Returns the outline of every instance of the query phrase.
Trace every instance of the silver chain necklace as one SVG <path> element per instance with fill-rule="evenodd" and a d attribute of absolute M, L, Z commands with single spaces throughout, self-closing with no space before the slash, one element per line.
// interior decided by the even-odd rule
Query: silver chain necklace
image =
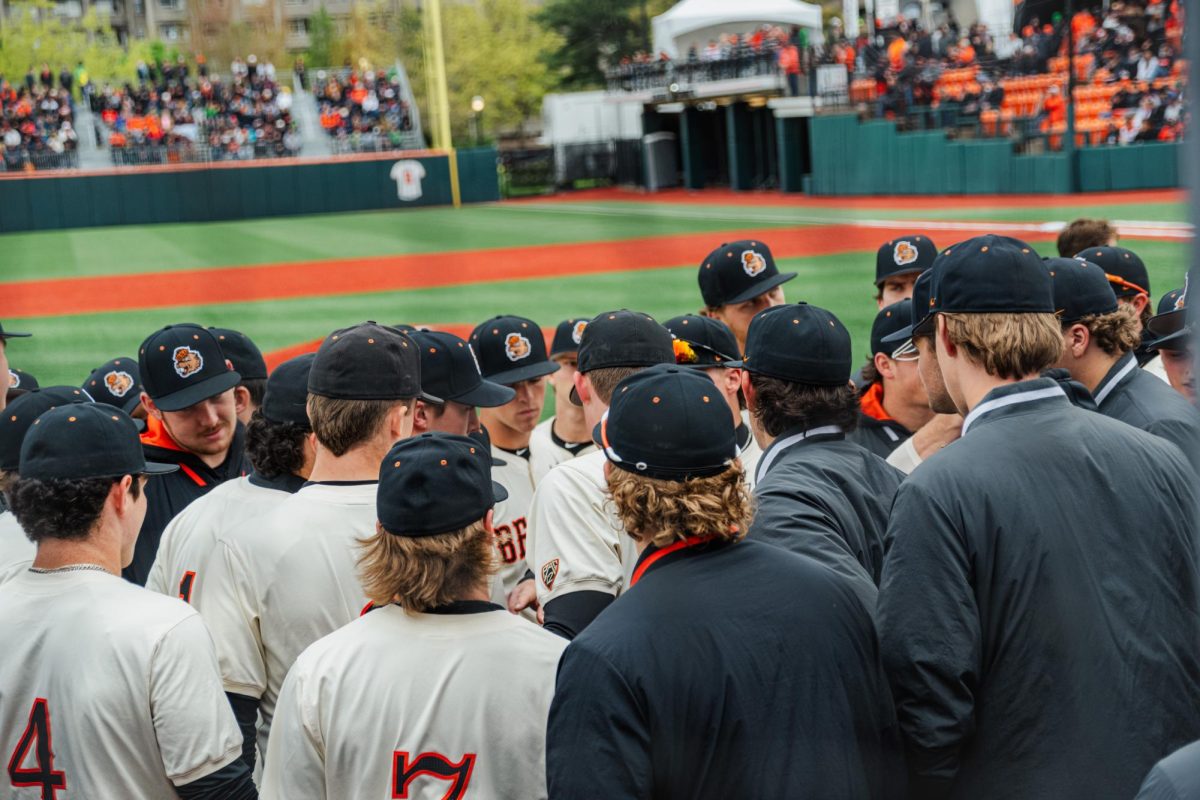
<path fill-rule="evenodd" d="M 57 568 L 45 568 L 29 567 L 29 571 L 36 574 L 53 574 L 82 571 L 98 571 L 111 574 L 108 569 L 100 565 L 83 563 L 70 565 Z"/>

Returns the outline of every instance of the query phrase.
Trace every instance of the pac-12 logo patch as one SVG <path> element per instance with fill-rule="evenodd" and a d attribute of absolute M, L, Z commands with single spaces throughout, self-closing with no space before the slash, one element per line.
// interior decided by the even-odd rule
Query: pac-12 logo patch
<path fill-rule="evenodd" d="M 741 255 L 742 266 L 747 275 L 754 277 L 763 272 L 766 268 L 766 261 L 763 255 L 754 250 L 745 250 Z"/>
<path fill-rule="evenodd" d="M 134 381 L 131 375 L 124 371 L 109 371 L 104 377 L 105 386 L 112 395 L 118 398 L 122 398 L 134 387 Z"/>
<path fill-rule="evenodd" d="M 915 262 L 919 256 L 918 251 L 908 240 L 900 240 L 895 244 L 893 254 L 895 264 L 899 266 L 905 266 Z"/>
<path fill-rule="evenodd" d="M 540 570 L 541 579 L 548 590 L 552 588 L 559 571 L 560 560 L 556 558 L 543 565 Z"/>
<path fill-rule="evenodd" d="M 531 352 L 531 345 L 529 340 L 523 335 L 519 333 L 509 333 L 505 339 L 505 351 L 506 355 L 510 361 L 518 361 L 528 356 Z"/>
<path fill-rule="evenodd" d="M 578 346 L 581 342 L 581 338 L 584 330 L 588 324 L 588 320 L 581 320 L 576 322 L 572 330 L 572 334 L 571 334 L 573 342 Z"/>
<path fill-rule="evenodd" d="M 187 378 L 199 372 L 203 366 L 203 356 L 196 350 L 187 346 L 179 346 L 173 350 L 173 365 L 176 372 L 180 377 Z"/>
<path fill-rule="evenodd" d="M 20 376 L 14 371 L 10 369 L 8 372 L 9 376 L 9 388 L 19 388 L 21 381 Z"/>

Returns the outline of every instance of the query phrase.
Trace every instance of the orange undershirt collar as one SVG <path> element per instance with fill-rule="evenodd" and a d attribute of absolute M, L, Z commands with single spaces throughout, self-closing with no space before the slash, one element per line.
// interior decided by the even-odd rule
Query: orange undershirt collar
<path fill-rule="evenodd" d="M 883 405 L 883 383 L 875 383 L 860 395 L 860 410 L 867 416 L 880 421 L 895 421 L 887 412 Z"/>

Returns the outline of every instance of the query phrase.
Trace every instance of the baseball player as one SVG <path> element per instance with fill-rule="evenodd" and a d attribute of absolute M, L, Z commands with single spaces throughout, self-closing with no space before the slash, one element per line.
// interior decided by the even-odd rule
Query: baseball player
<path fill-rule="evenodd" d="M 268 380 L 264 401 L 251 420 L 246 432 L 246 453 L 254 469 L 250 475 L 227 481 L 191 503 L 165 529 L 146 584 L 146 588 L 193 603 L 205 578 L 202 569 L 219 534 L 265 513 L 299 490 L 311 472 L 315 455 L 315 444 L 306 411 L 307 385 L 314 354 L 304 354 L 279 365 Z"/>
<path fill-rule="evenodd" d="M 1200 740 L 1185 746 L 1159 761 L 1146 777 L 1139 792 L 1134 800 L 1194 800 L 1200 796 Z"/>
<path fill-rule="evenodd" d="M 144 428 L 144 421 L 147 415 L 146 409 L 141 403 L 142 384 L 136 358 L 119 357 L 110 360 L 93 370 L 81 387 L 97 402 L 119 408 L 134 419 Z"/>
<path fill-rule="evenodd" d="M 542 611 L 546 629 L 571 639 L 627 588 L 637 555 L 633 540 L 625 533 L 606 498 L 605 455 L 598 451 L 565 462 L 552 469 L 536 488 L 530 512 L 531 567 L 535 570 L 534 580 L 519 587 L 522 595 L 510 600 L 510 608 L 522 608 L 534 601 L 526 592 L 532 587 Z M 588 424 L 595 430 L 608 406 L 618 381 L 651 365 L 675 362 L 671 333 L 646 314 L 624 310 L 604 312 L 587 323 L 578 352 L 578 368 L 570 398 L 582 405 Z"/>
<path fill-rule="evenodd" d="M 437 331 L 415 331 L 407 335 L 419 346 L 421 361 L 421 385 L 428 393 L 441 399 L 440 404 L 417 400 L 413 420 L 413 435 L 435 430 L 461 435 L 467 435 L 480 429 L 477 407 L 498 407 L 512 401 L 516 394 L 513 389 L 484 379 L 468 343 L 459 337 L 449 333 Z"/>
<path fill-rule="evenodd" d="M 742 386 L 751 414 L 752 426 L 763 452 L 758 464 L 755 492 L 756 510 L 750 538 L 806 555 L 844 577 L 869 610 L 874 610 L 877 586 L 886 545 L 885 533 L 891 501 L 904 475 L 881 458 L 845 438 L 858 422 L 857 394 L 850 382 L 851 344 L 849 333 L 834 315 L 823 309 L 803 303 L 776 307 L 760 314 L 751 324 L 744 360 L 735 364 L 743 369 Z"/>
<path fill-rule="evenodd" d="M 934 416 L 913 435 L 899 444 L 887 457 L 886 462 L 908 475 L 932 455 L 960 437 L 963 420 L 952 400 L 945 393 L 935 358 L 922 356 L 922 346 L 926 347 L 926 353 L 932 353 L 932 343 L 930 338 L 928 309 L 931 296 L 931 272 L 927 270 L 919 276 L 913 287 L 910 324 L 882 337 L 880 345 L 897 348 L 895 352 L 906 353 L 910 347 L 917 350 L 919 378 Z"/>
<path fill-rule="evenodd" d="M 398 443 L 384 458 L 379 473 L 376 532 L 361 546 L 360 575 L 375 609 L 313 644 L 298 658 L 283 684 L 266 761 L 263 796 L 281 800 L 337 798 L 545 798 L 545 727 L 557 664 L 566 642 L 487 601 L 489 580 L 496 567 L 491 529 L 493 504 L 503 497 L 503 488 L 492 482 L 489 455 L 471 438 L 434 431 Z M 498 670 L 499 664 L 520 664 L 518 670 Z"/>
<path fill-rule="evenodd" d="M 214 334 L 196 324 L 169 325 L 146 338 L 139 351 L 139 370 L 144 389 L 139 397 L 148 414 L 146 431 L 140 436 L 148 459 L 180 465 L 178 471 L 151 479 L 148 483 L 149 508 L 132 562 L 123 572 L 127 580 L 144 585 L 156 555 L 161 535 L 168 523 L 190 503 L 224 481 L 238 478 L 250 470 L 244 456 L 245 428 L 237 419 L 234 389 L 242 379 L 226 359 Z"/>
<path fill-rule="evenodd" d="M 548 359 L 544 337 L 539 326 L 531 320 L 515 316 L 497 316 L 479 325 L 471 335 L 471 349 L 477 357 L 482 374 L 488 381 L 510 387 L 515 393 L 513 399 L 501 406 L 480 409 L 480 418 L 492 440 L 492 454 L 497 462 L 493 474 L 508 496 L 495 510 L 495 538 L 500 564 L 498 573 L 499 583 L 506 597 L 522 582 L 530 579 L 526 562 L 529 510 L 534 490 L 531 462 L 530 439 L 542 413 L 545 399 L 546 377 L 560 368 Z"/>
<path fill-rule="evenodd" d="M 387 327 L 367 322 L 331 333 L 322 343 L 309 370 L 307 412 L 317 444 L 309 482 L 259 518 L 220 533 L 205 565 L 203 590 L 194 600 L 213 634 L 224 684 L 245 736 L 244 760 L 252 761 L 256 734 L 261 752 L 265 752 L 280 686 L 295 658 L 313 642 L 359 616 L 368 604 L 356 577 L 357 541 L 369 537 L 375 529 L 375 498 L 379 464 L 394 443 L 410 435 L 415 399 L 438 403 L 438 399 L 421 393 L 418 348 L 408 337 Z M 263 725 L 256 731 L 256 717 L 261 712 Z"/>
<path fill-rule="evenodd" d="M 1193 376 L 1194 363 L 1191 345 L 1191 327 L 1186 318 L 1186 303 L 1187 287 L 1175 290 L 1163 296 L 1158 306 L 1158 314 L 1147 322 L 1146 334 L 1149 338 L 1145 345 L 1159 352 L 1166 376 L 1170 385 L 1190 402 L 1195 403 L 1196 394 Z"/>
<path fill-rule="evenodd" d="M 7 356 L 7 343 L 9 339 L 18 338 L 25 338 L 32 335 L 28 333 L 21 333 L 9 331 L 5 331 L 2 324 L 0 324 L 0 375 L 8 374 L 9 368 L 9 364 Z M 3 410 L 6 404 L 6 394 L 0 398 L 0 410 Z"/>
<path fill-rule="evenodd" d="M 122 567 L 129 563 L 147 505 L 145 478 L 178 467 L 146 462 L 133 421 L 117 409 L 90 403 L 59 407 L 42 414 L 24 439 L 19 476 L 11 492 L 15 514 L 38 550 L 32 566 L 0 588 L 0 633 L 6 645 L 0 664 L 0 744 L 8 769 L 0 781 L 10 799 L 60 797 L 209 800 L 256 797 L 250 771 L 240 760 L 241 737 L 221 688 L 212 642 L 199 616 L 184 603 L 144 591 L 119 578 Z"/>
<path fill-rule="evenodd" d="M 1082 260 L 1056 258 L 1045 262 L 1052 278 L 1054 301 L 1064 336 L 1063 353 L 1056 366 L 1064 368 L 1091 393 L 1100 412 L 1175 443 L 1196 465 L 1200 465 L 1200 412 L 1166 383 L 1138 368 L 1133 351 L 1141 342 L 1142 335 L 1132 308 L 1119 305 L 1105 274 L 1098 266 Z"/>
<path fill-rule="evenodd" d="M 60 405 L 91 402 L 81 390 L 63 386 L 57 386 L 31 391 L 14 400 L 0 417 L 0 585 L 26 568 L 35 555 L 36 546 L 26 535 L 9 507 L 8 492 L 12 484 L 19 476 L 19 461 L 22 442 L 36 419 L 45 412 Z"/>
<path fill-rule="evenodd" d="M 712 383 L 692 370 L 668 364 L 647 369 L 622 380 L 600 427 L 612 503 L 640 552 L 630 588 L 567 647 L 560 666 L 548 724 L 547 767 L 550 795 L 559 798 L 773 797 L 901 798 L 906 796 L 897 727 L 869 613 L 840 579 L 809 559 L 744 538 L 753 506 L 738 465 L 734 421 L 713 392 Z"/>
<path fill-rule="evenodd" d="M 905 299 L 882 308 L 876 316 L 870 333 L 871 357 L 861 371 L 864 379 L 859 398 L 860 414 L 857 427 L 847 434 L 847 438 L 885 459 L 899 446 L 935 416 L 929 406 L 927 395 L 918 373 L 916 349 L 909 338 L 897 346 L 885 344 L 884 338 L 909 326 L 912 314 L 912 299 Z"/>
<path fill-rule="evenodd" d="M 235 401 L 239 421 L 244 425 L 248 425 L 253 414 L 263 403 L 268 377 L 268 369 L 264 358 L 259 348 L 249 337 L 239 331 L 223 328 L 210 327 L 209 331 L 216 337 L 223 352 L 235 371 L 239 373 L 241 381 L 235 388 Z"/>
<path fill-rule="evenodd" d="M 907 746 L 912 796 L 985 799 L 1003 797 L 1130 798 L 1155 760 L 1200 735 L 1200 668 L 1196 529 L 1198 500 L 1195 474 L 1177 446 L 1071 403 L 1057 383 L 1038 374 L 1059 358 L 1063 344 L 1049 272 L 1031 245 L 1004 237 L 985 235 L 944 250 L 932 269 L 934 346 L 920 341 L 921 357 L 939 361 L 943 390 L 966 416 L 962 437 L 920 467 L 900 486 L 889 523 L 893 541 L 886 557 L 877 613 L 880 641 Z"/>
<path fill-rule="evenodd" d="M 740 359 L 737 343 L 728 327 L 717 319 L 692 315 L 684 315 L 668 320 L 664 325 L 674 338 L 675 361 L 678 365 L 701 370 L 710 378 L 731 409 L 734 419 L 739 456 L 748 486 L 753 490 L 755 470 L 762 452 L 750 428 L 748 411 L 744 407 L 744 399 L 741 393 L 741 370 L 726 365 Z"/>
<path fill-rule="evenodd" d="M 698 272 L 699 287 L 705 307 L 700 311 L 700 315 L 716 318 L 726 324 L 734 334 L 740 351 L 744 349 L 746 336 L 751 319 L 763 309 L 786 303 L 782 284 L 796 277 L 796 273 L 779 273 L 769 248 L 763 242 L 743 240 L 723 244 L 711 252 L 700 265 Z"/>
<path fill-rule="evenodd" d="M 1113 246 L 1088 248 L 1075 254 L 1074 258 L 1082 258 L 1100 267 L 1106 274 L 1121 305 L 1132 309 L 1138 322 L 1139 334 L 1143 330 L 1145 324 L 1153 314 L 1151 303 L 1151 289 L 1148 272 L 1142 259 L 1134 252 L 1126 248 Z M 1139 365 L 1144 366 L 1154 359 L 1154 354 L 1139 344 L 1136 355 Z M 1161 366 L 1156 371 L 1161 374 Z"/>
<path fill-rule="evenodd" d="M 1117 230 L 1109 221 L 1101 219 L 1077 218 L 1063 227 L 1056 240 L 1056 248 L 1060 257 L 1070 258 L 1089 248 L 1116 247 L 1119 243 L 1119 235 Z"/>
<path fill-rule="evenodd" d="M 883 243 L 877 251 L 875 275 L 876 299 L 877 308 L 882 309 L 904 299 L 912 297 L 914 284 L 919 274 L 930 267 L 938 251 L 933 241 L 925 234 L 907 234 Z"/>
<path fill-rule="evenodd" d="M 559 365 L 559 369 L 550 375 L 549 379 L 554 389 L 554 416 L 540 423 L 534 430 L 530 439 L 530 465 L 535 486 L 557 464 L 594 450 L 595 446 L 581 408 L 570 401 L 569 396 L 577 369 L 578 345 L 588 318 L 572 318 L 560 322 L 553 338 L 549 354 L 551 360 Z"/>

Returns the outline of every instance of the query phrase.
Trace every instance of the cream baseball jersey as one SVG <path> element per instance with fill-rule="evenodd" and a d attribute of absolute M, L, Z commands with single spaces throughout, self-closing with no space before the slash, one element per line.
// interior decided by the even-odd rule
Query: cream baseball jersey
<path fill-rule="evenodd" d="M 527 568 L 526 560 L 528 543 L 528 515 L 534 492 L 534 487 L 529 459 L 492 446 L 493 458 L 504 463 L 492 467 L 492 479 L 502 485 L 508 493 L 508 498 L 497 504 L 494 510 L 493 521 L 498 559 L 497 586 L 507 596 L 525 575 Z"/>
<path fill-rule="evenodd" d="M 435 800 L 469 798 L 534 800 L 547 797 L 545 778 L 545 730 L 558 660 L 568 642 L 490 603 L 454 603 L 442 613 L 410 614 L 395 605 L 377 609 L 315 643 L 299 657 L 284 683 L 266 761 L 262 797 L 281 800 L 330 798 Z M 520 664 L 517 670 L 498 669 L 503 664 Z"/>
<path fill-rule="evenodd" d="M 195 500 L 170 522 L 163 533 L 155 559 L 148 576 L 146 588 L 193 603 L 204 577 L 202 567 L 213 547 L 219 533 L 242 524 L 267 512 L 290 496 L 288 492 L 252 482 L 249 475 L 217 485 L 207 494 Z"/>
<path fill-rule="evenodd" d="M 0 511 L 0 573 L 7 572 L 10 565 L 31 562 L 36 554 L 36 546 L 26 536 L 15 516 L 10 510 Z M 0 584 L 4 578 L 0 576 Z"/>
<path fill-rule="evenodd" d="M 364 483 L 307 485 L 259 518 L 220 535 L 205 564 L 204 590 L 196 597 L 196 605 L 212 633 L 226 692 L 260 699 L 259 748 L 265 750 L 278 694 L 287 672 L 298 655 L 313 642 L 358 617 L 367 605 L 357 574 L 358 541 L 374 535 L 376 523 L 376 482 Z"/>
<path fill-rule="evenodd" d="M 532 433 L 529 447 L 532 478 L 535 486 L 557 465 L 573 458 L 596 450 L 595 444 L 587 444 L 578 448 L 569 448 L 557 441 L 552 428 L 554 416 L 537 425 Z"/>
<path fill-rule="evenodd" d="M 174 787 L 191 783 L 228 765 L 241 756 L 242 737 L 221 686 L 212 641 L 199 615 L 183 602 L 151 593 L 114 575 L 92 570 L 36 574 L 27 570 L 0 588 L 0 637 L 6 644 L 0 663 L 0 752 L 9 770 L 0 780 L 0 796 L 21 800 L 41 798 L 175 798 Z"/>
<path fill-rule="evenodd" d="M 603 452 L 596 451 L 563 463 L 551 470 L 535 492 L 530 514 L 531 567 L 534 571 L 538 599 L 543 606 L 555 597 L 575 591 L 588 590 L 618 595 L 627 587 L 637 560 L 636 544 L 622 528 L 605 494 L 607 487 L 604 471 L 606 458 Z"/>

